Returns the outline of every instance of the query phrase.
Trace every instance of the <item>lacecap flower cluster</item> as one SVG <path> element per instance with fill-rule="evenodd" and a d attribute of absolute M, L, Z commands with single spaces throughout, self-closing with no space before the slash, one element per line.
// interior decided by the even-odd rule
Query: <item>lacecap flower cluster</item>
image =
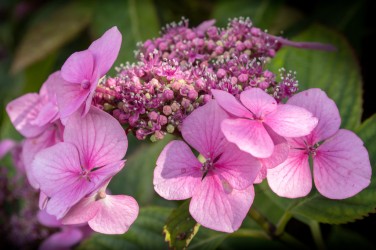
<path fill-rule="evenodd" d="M 173 140 L 162 151 L 157 161 L 153 180 L 155 191 L 167 200 L 181 200 L 191 198 L 189 210 L 193 218 L 203 226 L 223 232 L 232 232 L 238 229 L 251 206 L 255 195 L 253 185 L 266 179 L 271 189 L 280 196 L 294 198 L 306 196 L 312 189 L 312 175 L 308 159 L 313 161 L 313 177 L 316 188 L 323 196 L 333 199 L 343 199 L 353 196 L 370 184 L 371 168 L 367 151 L 362 142 L 353 132 L 340 128 L 341 119 L 335 103 L 320 89 L 310 89 L 298 93 L 298 82 L 294 73 L 281 68 L 279 76 L 267 69 L 267 64 L 283 46 L 293 46 L 305 49 L 333 50 L 332 45 L 293 42 L 266 33 L 253 25 L 249 19 L 239 18 L 230 20 L 226 28 L 216 27 L 212 19 L 194 28 L 189 28 L 187 19 L 167 26 L 160 37 L 139 44 L 135 63 L 116 67 L 117 73 L 115 77 L 106 76 L 120 50 L 122 36 L 115 26 L 109 30 L 86 50 L 72 54 L 59 71 L 52 74 L 43 85 L 39 93 L 29 93 L 14 100 L 7 105 L 7 111 L 15 128 L 25 137 L 22 147 L 21 159 L 30 185 L 40 192 L 40 208 L 64 225 L 79 225 L 87 223 L 90 228 L 100 233 L 115 234 L 125 233 L 137 218 L 139 207 L 132 197 L 124 195 L 109 195 L 106 191 L 108 183 L 124 166 L 124 158 L 127 148 L 127 133 L 134 133 L 139 140 L 149 138 L 153 141 L 160 140 L 168 133 L 181 136 L 181 140 Z M 201 155 L 193 154 L 191 147 Z"/>

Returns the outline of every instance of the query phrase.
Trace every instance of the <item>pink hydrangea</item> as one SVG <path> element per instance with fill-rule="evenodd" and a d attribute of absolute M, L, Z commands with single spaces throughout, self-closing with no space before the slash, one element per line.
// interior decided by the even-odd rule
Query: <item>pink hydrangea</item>
<path fill-rule="evenodd" d="M 268 169 L 267 174 L 267 178 L 269 185 L 274 192 L 280 196 L 291 198 L 295 198 L 305 196 L 309 193 L 312 187 L 312 178 L 310 169 L 309 158 L 312 158 L 313 166 L 313 177 L 317 190 L 324 196 L 333 199 L 344 199 L 353 196 L 368 186 L 370 182 L 371 174 L 371 167 L 367 151 L 359 137 L 354 133 L 348 130 L 343 129 L 339 129 L 341 121 L 339 113 L 335 103 L 320 89 L 312 89 L 302 92 L 289 99 L 287 104 L 299 106 L 308 110 L 319 119 L 318 125 L 310 134 L 302 137 L 288 139 L 290 150 L 287 160 L 273 169 Z"/>
<path fill-rule="evenodd" d="M 122 40 L 122 36 L 117 27 L 113 27 L 105 32 L 102 37 L 93 42 L 87 50 L 74 53 L 68 58 L 62 67 L 58 81 L 55 81 L 55 87 L 60 115 L 63 120 L 76 111 L 84 104 L 82 114 L 85 115 L 89 110 L 95 90 L 100 79 L 106 74 L 113 64 L 116 59 L 120 49 Z"/>
<path fill-rule="evenodd" d="M 76 113 L 69 118 L 65 127 L 63 137 L 63 141 L 56 144 L 41 151 L 36 155 L 32 165 L 32 170 L 36 181 L 39 185 L 42 192 L 49 197 L 46 208 L 47 213 L 54 215 L 59 219 L 63 217 L 70 207 L 74 205 L 87 195 L 102 186 L 104 182 L 121 170 L 124 164 L 123 158 L 127 148 L 127 138 L 123 129 L 117 121 L 108 114 L 94 107 L 92 107 L 87 115 L 84 117 Z"/>
<path fill-rule="evenodd" d="M 271 157 L 274 151 L 275 143 L 269 131 L 272 130 L 273 138 L 284 137 L 294 137 L 308 135 L 317 124 L 317 119 L 309 112 L 303 108 L 288 104 L 277 104 L 276 100 L 262 90 L 257 88 L 254 88 L 241 92 L 240 99 L 241 103 L 232 95 L 227 92 L 213 89 L 212 93 L 220 106 L 233 117 L 224 120 L 220 126 L 227 140 L 237 145 L 242 150 L 249 153 L 258 158 L 266 158 Z"/>
<path fill-rule="evenodd" d="M 185 141 L 202 155 L 206 159 L 204 163 L 199 161 L 185 142 L 176 140 L 171 142 L 164 148 L 157 161 L 157 165 L 154 172 L 154 188 L 157 193 L 168 200 L 181 200 L 191 198 L 189 210 L 193 218 L 203 226 L 219 231 L 232 232 L 239 228 L 253 201 L 254 195 L 253 183 L 260 168 L 260 162 L 251 155 L 240 150 L 233 144 L 226 140 L 220 128 L 220 123 L 230 117 L 218 105 L 215 100 L 210 102 L 192 112 L 184 121 L 182 127 L 182 135 Z"/>

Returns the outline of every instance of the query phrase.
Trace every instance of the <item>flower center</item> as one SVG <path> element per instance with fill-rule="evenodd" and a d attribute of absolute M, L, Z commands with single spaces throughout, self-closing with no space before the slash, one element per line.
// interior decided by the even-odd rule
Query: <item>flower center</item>
<path fill-rule="evenodd" d="M 201 167 L 201 171 L 203 172 L 202 180 L 204 179 L 209 172 L 210 171 L 214 170 L 215 168 L 215 163 L 218 161 L 222 154 L 221 154 L 217 156 L 216 156 L 213 161 L 211 158 L 206 159 L 206 160 Z"/>
<path fill-rule="evenodd" d="M 81 83 L 81 87 L 86 90 L 87 89 L 90 87 L 90 81 L 89 81 L 85 79 L 85 81 L 84 79 Z"/>

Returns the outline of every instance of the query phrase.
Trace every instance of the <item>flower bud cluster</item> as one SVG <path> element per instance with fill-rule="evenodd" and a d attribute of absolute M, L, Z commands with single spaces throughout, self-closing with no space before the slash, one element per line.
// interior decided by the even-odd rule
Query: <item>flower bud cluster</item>
<path fill-rule="evenodd" d="M 227 28 L 219 28 L 214 25 L 214 21 L 207 21 L 195 28 L 188 28 L 188 22 L 185 18 L 177 24 L 173 23 L 165 28 L 161 37 L 139 44 L 139 49 L 136 54 L 137 63 L 124 65 L 117 68 L 118 72 L 117 76 L 105 78 L 97 88 L 94 100 L 94 105 L 108 111 L 122 124 L 127 126 L 127 131 L 134 133 L 140 141 L 150 136 L 151 141 L 162 139 L 166 133 L 179 133 L 181 129 L 181 123 L 192 111 L 212 99 L 211 89 L 218 89 L 227 91 L 236 97 L 243 91 L 250 88 L 260 88 L 272 96 L 278 101 L 291 96 L 297 91 L 297 80 L 289 73 L 283 74 L 284 78 L 279 83 L 274 73 L 264 68 L 269 58 L 274 57 L 277 51 L 281 48 L 282 44 L 271 36 L 257 28 L 253 26 L 249 18 L 236 18 L 229 21 Z"/>

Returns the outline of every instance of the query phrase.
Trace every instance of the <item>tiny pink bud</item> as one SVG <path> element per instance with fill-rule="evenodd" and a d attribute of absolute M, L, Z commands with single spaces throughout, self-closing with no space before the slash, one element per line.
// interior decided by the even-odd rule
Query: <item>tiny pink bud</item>
<path fill-rule="evenodd" d="M 163 113 L 167 116 L 169 116 L 172 112 L 172 108 L 170 106 L 166 105 L 163 107 Z"/>
<path fill-rule="evenodd" d="M 172 90 L 168 89 L 165 89 L 163 92 L 163 96 L 165 100 L 172 100 L 174 98 L 174 94 Z"/>
<path fill-rule="evenodd" d="M 226 77 L 226 71 L 223 69 L 218 69 L 217 73 L 217 77 L 220 79 L 224 77 L 225 75 Z"/>
<path fill-rule="evenodd" d="M 239 81 L 244 83 L 244 82 L 248 81 L 248 74 L 243 74 L 245 73 L 241 74 L 238 76 L 238 79 Z"/>

